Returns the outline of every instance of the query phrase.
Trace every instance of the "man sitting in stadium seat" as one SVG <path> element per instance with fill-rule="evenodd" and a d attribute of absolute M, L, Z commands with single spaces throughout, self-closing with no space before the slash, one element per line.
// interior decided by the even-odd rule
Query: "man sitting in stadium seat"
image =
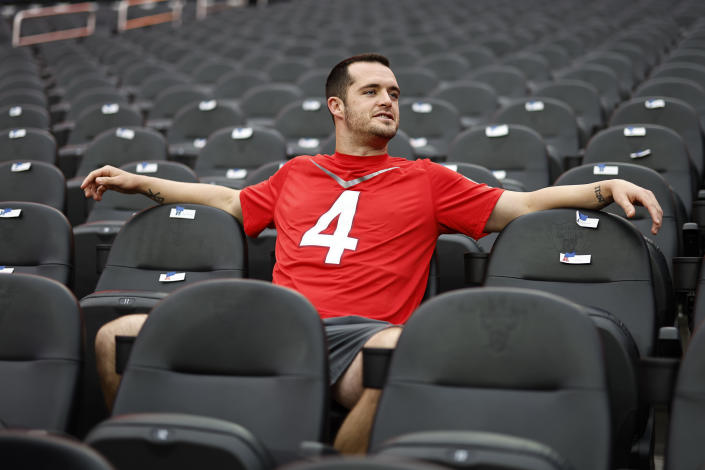
<path fill-rule="evenodd" d="M 323 319 L 329 341 L 331 380 L 334 399 L 351 410 L 336 439 L 335 446 L 343 452 L 365 452 L 380 390 L 362 389 L 360 348 L 364 346 L 393 348 L 407 319 L 423 299 L 430 262 L 438 234 L 457 231 L 478 239 L 487 232 L 502 230 L 512 219 L 533 211 L 561 207 L 599 209 L 613 201 L 622 207 L 629 218 L 635 214 L 634 204 L 646 206 L 653 220 L 652 231 L 656 234 L 661 224 L 662 210 L 651 192 L 620 179 L 583 185 L 550 187 L 524 194 L 483 186 L 428 160 L 413 161 L 387 156 L 387 145 L 398 129 L 400 88 L 386 58 L 372 53 L 347 58 L 332 69 L 326 84 L 327 104 L 336 126 L 336 154 L 297 157 L 288 162 L 268 181 L 240 190 L 205 184 L 181 183 L 128 173 L 109 166 L 91 172 L 81 184 L 86 196 L 99 201 L 106 190 L 143 194 L 159 203 L 199 203 L 223 209 L 241 221 L 247 234 L 254 237 L 266 227 L 275 227 L 278 232 L 273 282 L 299 291 L 311 301 Z M 136 334 L 145 318 L 132 316 L 119 319 L 103 327 L 95 342 L 105 391 L 116 388 L 119 379 L 110 360 L 115 335 Z"/>

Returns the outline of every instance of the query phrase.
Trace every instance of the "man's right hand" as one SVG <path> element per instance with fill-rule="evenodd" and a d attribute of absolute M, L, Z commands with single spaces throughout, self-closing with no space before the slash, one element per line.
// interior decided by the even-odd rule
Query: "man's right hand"
<path fill-rule="evenodd" d="M 140 175 L 136 175 L 108 165 L 89 173 L 81 184 L 81 188 L 84 192 L 85 197 L 100 201 L 104 192 L 108 189 L 129 194 L 140 192 Z"/>

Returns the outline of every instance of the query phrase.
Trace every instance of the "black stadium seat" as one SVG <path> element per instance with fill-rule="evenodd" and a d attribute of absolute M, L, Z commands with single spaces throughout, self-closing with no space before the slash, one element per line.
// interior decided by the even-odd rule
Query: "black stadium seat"
<path fill-rule="evenodd" d="M 61 435 L 43 434 L 31 431 L 11 430 L 13 431 L 0 431 L 0 453 L 3 457 L 3 468 L 8 470 L 35 469 L 74 470 L 114 470 L 113 466 L 95 450 L 79 441 Z"/>
<path fill-rule="evenodd" d="M 65 207 L 66 195 L 66 184 L 64 176 L 58 168 L 51 164 L 42 161 L 21 160 L 0 163 L 0 201 L 8 201 L 13 200 L 39 203 L 47 205 L 63 212 Z"/>

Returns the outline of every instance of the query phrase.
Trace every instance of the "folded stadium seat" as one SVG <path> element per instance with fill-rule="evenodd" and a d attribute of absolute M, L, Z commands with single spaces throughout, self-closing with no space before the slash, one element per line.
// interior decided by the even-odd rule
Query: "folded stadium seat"
<path fill-rule="evenodd" d="M 410 67 L 416 67 L 421 61 L 423 56 L 414 48 L 409 46 L 396 46 L 394 47 L 390 47 L 383 50 L 383 55 L 389 59 L 391 65 L 395 69 Z M 331 66 L 331 68 L 336 64 L 334 62 Z"/>
<path fill-rule="evenodd" d="M 668 268 L 671 269 L 671 263 L 674 257 L 684 256 L 682 234 L 681 229 L 685 221 L 684 212 L 679 206 L 680 201 L 663 176 L 651 168 L 631 163 L 615 162 L 608 162 L 596 164 L 587 164 L 570 169 L 556 180 L 555 185 L 563 185 L 593 183 L 617 177 L 634 183 L 652 191 L 659 202 L 663 211 L 662 227 L 656 235 L 651 233 L 652 220 L 647 210 L 640 206 L 636 206 L 636 213 L 632 218 L 628 219 L 645 237 L 650 239 L 657 245 L 668 261 Z M 613 202 L 602 210 L 622 216 L 625 212 Z M 605 169 L 609 169 L 609 174 L 605 174 Z"/>
<path fill-rule="evenodd" d="M 589 83 L 579 80 L 561 79 L 537 85 L 532 92 L 534 96 L 543 96 L 560 100 L 569 105 L 575 114 L 580 134 L 580 144 L 581 148 L 585 146 L 592 135 L 604 126 L 605 120 L 603 109 L 601 105 L 600 96 L 596 88 Z"/>
<path fill-rule="evenodd" d="M 700 120 L 701 128 L 705 129 L 705 87 L 693 80 L 674 77 L 662 77 L 650 79 L 642 83 L 633 93 L 633 97 L 665 96 L 679 99 L 691 105 L 695 110 Z"/>
<path fill-rule="evenodd" d="M 243 188 L 250 172 L 271 161 L 281 161 L 286 159 L 287 155 L 286 141 L 278 130 L 262 127 L 232 127 L 219 130 L 209 136 L 207 144 L 200 152 L 195 164 L 195 170 L 199 177 L 201 182 L 221 185 L 239 189 Z"/>
<path fill-rule="evenodd" d="M 0 277 L 0 289 L 4 294 L 0 299 L 0 308 L 3 312 L 2 325 L 0 329 L 0 376 L 4 385 L 0 390 L 0 419 L 8 428 L 25 428 L 64 432 L 68 431 L 77 390 L 77 383 L 82 360 L 81 353 L 81 316 L 77 301 L 71 292 L 63 285 L 46 277 L 23 274 L 13 274 Z M 3 451 L 3 459 L 7 458 Z"/>
<path fill-rule="evenodd" d="M 267 65 L 272 62 L 281 57 L 282 56 L 278 52 L 270 51 L 263 49 L 255 49 L 246 56 L 239 62 L 241 70 L 251 70 L 264 71 Z"/>
<path fill-rule="evenodd" d="M 553 43 L 548 42 L 525 48 L 525 51 L 537 54 L 545 58 L 548 62 L 552 70 L 557 70 L 570 65 L 572 61 L 571 55 L 569 53 L 564 47 Z"/>
<path fill-rule="evenodd" d="M 182 453 L 189 450 L 188 444 L 168 449 L 160 444 L 152 447 L 150 436 L 136 426 L 127 432 L 109 431 L 112 422 L 120 423 L 120 415 L 142 413 L 184 413 L 220 419 L 240 425 L 253 434 L 242 438 L 254 448 L 263 447 L 278 464 L 297 459 L 302 441 L 322 441 L 325 437 L 328 400 L 327 355 L 322 325 L 314 308 L 304 297 L 294 291 L 267 283 L 249 280 L 210 280 L 181 289 L 160 302 L 151 312 L 136 340 L 126 367 L 113 409 L 114 419 L 102 423 L 86 440 L 105 455 L 119 468 L 148 468 L 163 467 L 159 463 L 178 462 Z M 167 415 L 163 426 L 169 430 L 173 415 Z M 174 427 L 174 434 L 179 434 L 179 427 Z"/>
<path fill-rule="evenodd" d="M 215 100 L 207 100 L 184 106 L 175 116 L 167 133 L 167 141 L 169 145 L 169 158 L 189 166 L 193 168 L 197 155 L 206 144 L 208 136 L 217 130 L 229 127 L 244 125 L 245 119 L 243 113 L 237 105 L 219 102 Z"/>
<path fill-rule="evenodd" d="M 470 68 L 469 62 L 462 56 L 456 53 L 450 52 L 442 52 L 424 56 L 422 60 L 417 63 L 418 67 L 429 69 L 442 81 L 452 81 L 457 80 L 466 75 Z"/>
<path fill-rule="evenodd" d="M 121 76 L 121 88 L 130 96 L 134 96 L 140 84 L 150 77 L 156 74 L 170 71 L 172 67 L 152 61 L 145 61 L 139 58 L 135 57 L 135 61 L 131 62 L 125 69 L 118 69 Z"/>
<path fill-rule="evenodd" d="M 587 306 L 610 312 L 627 326 L 643 357 L 652 355 L 655 350 L 657 329 L 664 324 L 672 306 L 667 304 L 665 285 L 656 285 L 656 277 L 669 274 L 661 272 L 663 255 L 659 252 L 660 260 L 641 233 L 626 220 L 608 213 L 583 210 L 578 212 L 589 219 L 599 219 L 597 230 L 579 225 L 576 209 L 557 209 L 527 215 L 515 220 L 502 231 L 494 244 L 487 268 L 485 285 L 489 287 L 525 287 L 555 293 Z"/>
<path fill-rule="evenodd" d="M 129 162 L 166 159 L 167 149 L 164 137 L 156 131 L 147 128 L 133 126 L 135 127 L 120 127 L 103 131 L 92 140 L 88 145 L 76 171 L 76 176 L 67 181 L 67 217 L 74 226 L 84 222 L 90 209 L 91 205 L 80 188 L 83 179 L 92 171 L 106 165 L 121 166 Z"/>
<path fill-rule="evenodd" d="M 240 107 L 245 114 L 248 126 L 273 126 L 274 120 L 279 112 L 287 105 L 293 102 L 303 99 L 302 91 L 296 86 L 292 84 L 280 83 L 265 83 L 251 88 L 242 95 L 240 102 Z"/>
<path fill-rule="evenodd" d="M 430 93 L 429 97 L 444 100 L 452 103 L 460 114 L 461 124 L 463 128 L 469 128 L 479 125 L 484 125 L 499 107 L 497 95 L 492 87 L 484 83 L 462 80 L 443 84 Z"/>
<path fill-rule="evenodd" d="M 63 212 L 66 198 L 66 186 L 64 177 L 60 170 L 52 164 L 40 161 L 26 160 L 17 160 L 0 163 L 0 201 L 24 201 L 44 204 Z"/>
<path fill-rule="evenodd" d="M 155 100 L 159 94 L 174 85 L 185 84 L 190 83 L 190 78 L 173 72 L 164 72 L 153 75 L 140 84 L 135 94 L 133 105 L 146 115 L 149 115 Z"/>
<path fill-rule="evenodd" d="M 384 455 L 382 456 L 331 456 L 313 459 L 301 460 L 281 467 L 280 470 L 439 470 L 448 469 L 448 466 L 441 466 L 428 462 L 423 462 L 402 457 Z M 503 467 L 507 470 L 516 470 L 525 469 L 522 465 L 524 461 L 517 466 Z M 494 454 L 490 457 L 495 459 L 499 458 L 503 464 L 505 459 Z M 562 467 L 546 467 L 545 470 L 558 470 Z M 500 448 L 496 450 L 501 453 L 504 448 Z M 527 461 L 531 462 L 531 457 L 527 457 Z"/>
<path fill-rule="evenodd" d="M 121 127 L 142 126 L 142 115 L 133 108 L 115 103 L 106 103 L 101 105 L 95 105 L 83 111 L 76 121 L 64 146 L 61 145 L 62 137 L 55 134 L 59 148 L 57 164 L 67 178 L 73 177 L 76 173 L 86 149 L 94 138 L 105 131 Z"/>
<path fill-rule="evenodd" d="M 489 65 L 476 70 L 469 74 L 466 78 L 475 81 L 487 84 L 493 88 L 498 96 L 501 105 L 506 104 L 515 98 L 523 97 L 527 95 L 527 80 L 525 75 L 518 68 L 506 65 Z"/>
<path fill-rule="evenodd" d="M 613 126 L 640 123 L 661 125 L 672 129 L 680 135 L 688 150 L 689 156 L 695 167 L 700 178 L 702 178 L 705 171 L 705 157 L 703 153 L 703 145 L 699 120 L 692 106 L 676 98 L 662 97 L 638 97 L 622 103 L 614 112 L 609 121 L 609 126 Z"/>
<path fill-rule="evenodd" d="M 320 153 L 321 143 L 335 131 L 325 99 L 307 99 L 302 101 L 296 101 L 287 105 L 280 111 L 275 120 L 274 127 L 287 140 L 287 156 L 292 157 L 299 155 L 314 155 Z"/>
<path fill-rule="evenodd" d="M 73 100 L 55 105 L 50 108 L 51 118 L 54 123 L 66 122 L 73 123 L 79 117 L 82 112 L 91 107 L 108 103 L 116 103 L 124 106 L 128 104 L 127 97 L 120 91 L 113 87 L 98 87 L 88 89 L 76 96 Z M 59 123 L 53 128 L 56 129 L 61 128 Z"/>
<path fill-rule="evenodd" d="M 210 87 L 214 86 L 222 76 L 238 70 L 238 67 L 236 63 L 225 60 L 222 57 L 218 59 L 210 59 L 203 62 L 192 72 L 192 76 L 195 82 L 202 85 Z"/>
<path fill-rule="evenodd" d="M 558 79 L 573 79 L 585 81 L 593 85 L 599 92 L 603 109 L 606 114 L 610 113 L 621 100 L 619 79 L 613 70 L 603 65 L 592 63 L 583 63 L 571 66 L 553 73 Z"/>
<path fill-rule="evenodd" d="M 22 89 L 32 89 L 39 92 L 43 92 L 44 86 L 40 80 L 32 75 L 22 74 L 20 75 L 11 75 L 4 78 L 0 78 L 0 89 L 5 92 Z"/>
<path fill-rule="evenodd" d="M 502 108 L 493 116 L 492 123 L 515 124 L 523 125 L 532 129 L 539 133 L 545 142 L 549 154 L 564 166 L 567 159 L 579 157 L 579 132 L 576 117 L 570 106 L 559 100 L 547 97 L 533 97 L 516 100 Z"/>
<path fill-rule="evenodd" d="M 255 86 L 270 82 L 269 76 L 262 72 L 249 70 L 238 70 L 222 75 L 215 84 L 213 91 L 213 97 L 221 101 L 236 101 L 240 99 L 244 93 Z"/>
<path fill-rule="evenodd" d="M 551 67 L 547 59 L 537 53 L 522 51 L 505 56 L 501 62 L 504 65 L 515 67 L 523 73 L 530 84 L 546 81 L 551 79 Z"/>
<path fill-rule="evenodd" d="M 477 44 L 487 47 L 493 52 L 496 57 L 501 58 L 517 48 L 517 45 L 509 35 L 505 33 L 498 33 L 493 35 L 489 35 L 481 38 L 477 41 Z"/>
<path fill-rule="evenodd" d="M 201 49 L 193 49 L 192 51 L 181 57 L 175 65 L 177 72 L 184 74 L 189 74 L 204 62 L 215 57 L 212 54 Z"/>
<path fill-rule="evenodd" d="M 635 79 L 634 67 L 630 58 L 626 55 L 611 51 L 602 51 L 598 50 L 589 53 L 579 59 L 581 63 L 596 64 L 605 66 L 612 70 L 617 76 L 620 86 L 621 97 L 628 97 L 635 84 Z"/>
<path fill-rule="evenodd" d="M 47 108 L 48 102 L 45 94 L 38 90 L 30 88 L 17 88 L 19 89 L 9 90 L 5 92 L 0 92 L 0 107 L 19 105 L 32 105 Z"/>
<path fill-rule="evenodd" d="M 675 77 L 691 80 L 699 84 L 705 83 L 705 66 L 691 63 L 669 62 L 656 67 L 651 73 L 650 78 Z"/>
<path fill-rule="evenodd" d="M 77 76 L 65 85 L 60 87 L 56 87 L 50 91 L 49 99 L 51 104 L 55 105 L 61 102 L 72 102 L 77 96 L 86 91 L 95 88 L 115 88 L 115 84 L 101 73 L 96 73 Z"/>
<path fill-rule="evenodd" d="M 651 69 L 650 60 L 644 52 L 638 47 L 632 44 L 625 42 L 608 40 L 608 42 L 603 46 L 604 50 L 616 52 L 625 56 L 631 60 L 636 83 L 641 82 L 646 76 L 648 71 Z"/>
<path fill-rule="evenodd" d="M 678 63 L 688 63 L 705 67 L 705 51 L 700 49 L 678 48 L 671 53 L 668 57 L 664 59 L 664 64 L 673 62 Z"/>
<path fill-rule="evenodd" d="M 702 445 L 704 436 L 702 424 L 704 407 L 703 398 L 703 391 L 705 387 L 702 373 L 704 352 L 703 351 L 705 333 L 700 323 L 693 336 L 680 367 L 673 397 L 667 442 L 665 463 L 667 468 L 673 470 L 683 470 L 693 468 L 700 468 L 705 462 L 705 455 Z"/>
<path fill-rule="evenodd" d="M 495 178 L 501 182 L 507 179 L 520 183 L 514 185 L 515 189 L 531 191 L 548 186 L 553 179 L 550 159 L 547 154 L 545 143 L 541 136 L 534 130 L 525 126 L 516 124 L 505 124 L 480 128 L 469 129 L 457 135 L 450 145 L 448 155 L 448 160 L 454 162 L 463 162 L 475 164 L 487 168 L 493 172 Z"/>
<path fill-rule="evenodd" d="M 577 469 L 609 469 L 612 437 L 608 391 L 602 347 L 597 329 L 580 306 L 554 295 L 521 289 L 471 289 L 449 293 L 433 298 L 421 306 L 407 322 L 392 359 L 374 423 L 370 443 L 371 452 L 383 450 L 388 439 L 420 431 L 441 430 L 461 436 L 457 431 L 479 431 L 508 434 L 514 437 L 532 439 L 550 448 Z M 448 442 L 441 433 L 436 443 L 456 449 L 455 442 Z M 444 340 L 438 342 L 429 337 L 430 330 Z M 551 344 L 550 348 L 536 347 L 542 344 Z"/>
<path fill-rule="evenodd" d="M 418 67 L 403 67 L 393 70 L 402 93 L 401 97 L 410 99 L 426 97 L 439 85 L 439 79 L 431 69 L 423 68 Z"/>
<path fill-rule="evenodd" d="M 313 67 L 312 63 L 308 58 L 298 57 L 286 56 L 281 58 L 271 61 L 264 70 L 270 77 L 272 82 L 287 83 L 295 84 L 302 75 Z"/>
<path fill-rule="evenodd" d="M 127 220 L 140 211 L 157 204 L 148 198 L 114 192 L 104 194 L 102 200 L 93 204 L 85 223 L 74 227 L 75 257 L 73 290 L 77 297 L 81 298 L 93 292 L 115 237 Z M 120 167 L 125 170 L 133 173 L 147 174 L 155 177 L 177 181 L 196 183 L 198 179 L 194 171 L 182 164 L 163 160 L 149 160 L 144 161 L 128 163 Z"/>
<path fill-rule="evenodd" d="M 82 383 L 83 391 L 78 424 L 84 433 L 106 414 L 105 407 L 99 389 L 95 368 L 95 355 L 93 347 L 96 333 L 102 325 L 122 315 L 148 312 L 154 304 L 171 292 L 183 285 L 206 279 L 241 277 L 246 275 L 247 260 L 245 236 L 238 221 L 230 215 L 212 207 L 189 204 L 169 204 L 150 208 L 136 214 L 118 232 L 98 281 L 95 292 L 81 299 L 85 323 L 86 359 Z"/>
<path fill-rule="evenodd" d="M 152 106 L 145 123 L 147 127 L 154 129 L 163 133 L 167 133 L 177 113 L 183 108 L 194 103 L 207 101 L 210 95 L 200 88 L 188 83 L 180 83 L 163 89 L 154 99 Z"/>
<path fill-rule="evenodd" d="M 341 49 L 334 49 L 327 48 L 323 49 L 320 49 L 311 56 L 311 60 L 314 68 L 320 68 L 329 71 L 339 62 L 348 56 L 347 52 Z"/>
<path fill-rule="evenodd" d="M 61 435 L 43 434 L 33 431 L 12 430 L 12 431 L 0 431 L 0 452 L 3 456 L 3 466 L 8 470 L 18 470 L 28 468 L 40 469 L 47 468 L 58 470 L 114 470 L 113 466 L 102 456 L 92 448 L 76 440 Z"/>
<path fill-rule="evenodd" d="M 46 130 L 49 129 L 49 114 L 45 108 L 33 105 L 11 105 L 0 108 L 0 130 L 8 129 L 29 128 L 34 128 Z"/>
<path fill-rule="evenodd" d="M 582 163 L 594 165 L 601 163 L 608 159 L 613 162 L 632 163 L 647 167 L 656 171 L 664 178 L 678 197 L 687 217 L 691 214 L 693 201 L 698 189 L 697 172 L 688 155 L 687 149 L 681 138 L 674 130 L 655 124 L 639 124 L 613 126 L 598 133 L 588 142 Z M 608 175 L 620 169 L 609 168 L 594 170 Z"/>
<path fill-rule="evenodd" d="M 0 252 L 0 262 L 3 273 L 26 273 L 44 276 L 68 285 L 71 278 L 71 266 L 73 254 L 73 239 L 69 223 L 60 211 L 47 205 L 31 202 L 3 201 L 0 218 L 0 234 L 4 243 Z"/>
<path fill-rule="evenodd" d="M 330 69 L 314 68 L 304 73 L 297 79 L 296 84 L 302 92 L 305 98 L 325 99 L 325 86 Z"/>
<path fill-rule="evenodd" d="M 47 130 L 32 128 L 12 128 L 0 131 L 0 161 L 29 160 L 41 161 L 47 163 L 54 164 L 56 160 L 56 143 L 52 135 Z"/>
<path fill-rule="evenodd" d="M 459 112 L 448 102 L 435 98 L 427 98 L 422 100 L 404 99 L 399 103 L 399 111 L 401 116 L 400 127 L 408 135 L 416 157 L 428 158 L 441 161 L 445 160 L 448 152 L 448 147 L 453 138 L 461 131 Z"/>
<path fill-rule="evenodd" d="M 472 69 L 478 69 L 485 66 L 493 64 L 496 62 L 496 57 L 490 48 L 476 44 L 471 44 L 463 43 L 458 46 L 453 48 L 452 52 L 456 53 L 466 59 Z"/>

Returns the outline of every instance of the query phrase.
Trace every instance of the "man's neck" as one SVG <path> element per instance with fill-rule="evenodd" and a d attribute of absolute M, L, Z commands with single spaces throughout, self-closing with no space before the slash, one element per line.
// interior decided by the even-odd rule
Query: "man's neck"
<path fill-rule="evenodd" d="M 382 155 L 387 153 L 387 148 L 388 140 L 384 139 L 377 139 L 371 142 L 354 142 L 347 138 L 336 134 L 336 152 L 348 155 L 352 155 L 364 157 L 369 156 Z"/>

